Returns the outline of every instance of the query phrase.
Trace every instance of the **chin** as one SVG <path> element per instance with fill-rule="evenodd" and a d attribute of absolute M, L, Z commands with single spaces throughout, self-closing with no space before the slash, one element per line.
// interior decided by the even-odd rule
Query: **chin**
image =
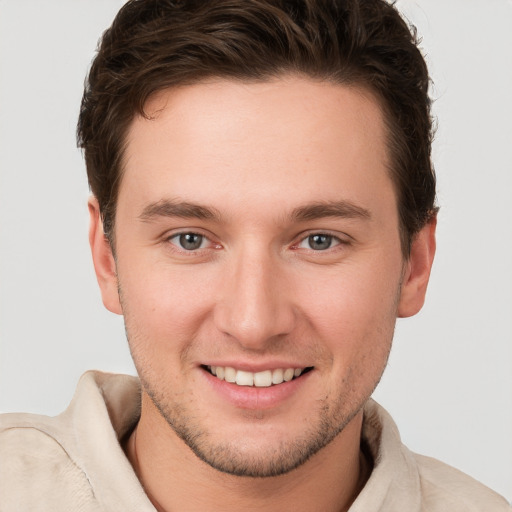
<path fill-rule="evenodd" d="M 282 418 L 277 425 L 275 415 L 267 416 L 261 411 L 244 412 L 244 419 L 236 427 L 232 422 L 229 428 L 222 428 L 222 425 L 230 424 L 229 420 L 220 420 L 214 424 L 189 412 L 193 409 L 188 403 L 186 407 L 172 403 L 169 399 L 154 393 L 143 384 L 145 390 L 158 410 L 161 416 L 172 430 L 198 458 L 212 468 L 223 473 L 240 477 L 261 478 L 273 477 L 287 474 L 303 465 L 334 440 L 345 428 L 361 409 L 365 400 L 347 412 L 339 408 L 342 402 L 347 406 L 347 401 L 339 400 L 335 406 L 320 401 L 316 413 L 310 410 L 307 416 L 298 418 Z"/>

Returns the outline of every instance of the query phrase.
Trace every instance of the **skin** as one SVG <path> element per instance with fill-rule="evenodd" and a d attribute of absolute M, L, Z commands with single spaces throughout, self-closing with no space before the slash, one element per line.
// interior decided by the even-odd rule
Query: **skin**
<path fill-rule="evenodd" d="M 263 83 L 244 83 L 220 80 L 158 93 L 145 105 L 152 118 L 135 118 L 129 131 L 115 222 L 115 260 L 104 236 L 96 199 L 90 199 L 90 244 L 104 303 L 110 311 L 124 315 L 129 344 L 143 387 L 141 419 L 125 449 L 150 498 L 159 510 L 347 510 L 364 484 L 369 470 L 359 451 L 362 409 L 382 375 L 390 350 L 396 317 L 415 315 L 423 303 L 435 249 L 435 219 L 415 237 L 408 261 L 402 257 L 395 190 L 391 181 L 382 111 L 376 99 L 365 90 L 289 76 Z M 235 401 L 230 387 L 203 369 L 210 364 L 253 370 L 293 367 L 312 367 L 277 400 L 274 388 L 243 388 Z M 204 237 L 198 250 L 187 250 L 180 245 L 180 234 L 195 233 Z M 322 251 L 310 236 L 316 234 L 331 237 Z"/>

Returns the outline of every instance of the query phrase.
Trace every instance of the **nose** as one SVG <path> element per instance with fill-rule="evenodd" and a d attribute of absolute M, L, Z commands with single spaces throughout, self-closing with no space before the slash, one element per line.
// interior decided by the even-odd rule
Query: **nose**
<path fill-rule="evenodd" d="M 267 345 L 292 332 L 295 325 L 295 313 L 290 294 L 291 283 L 287 282 L 286 272 L 278 257 L 272 255 L 270 251 L 252 247 L 245 249 L 231 259 L 226 267 L 220 287 L 220 296 L 215 309 L 214 319 L 217 329 L 234 339 L 245 349 L 259 351 L 267 349 Z"/>

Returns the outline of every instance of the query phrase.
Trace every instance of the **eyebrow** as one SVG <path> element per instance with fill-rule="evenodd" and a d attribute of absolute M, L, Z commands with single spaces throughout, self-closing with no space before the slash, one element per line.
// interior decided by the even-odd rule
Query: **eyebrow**
<path fill-rule="evenodd" d="M 297 221 L 309 221 L 329 217 L 362 219 L 367 220 L 371 219 L 371 215 L 370 211 L 349 201 L 341 200 L 337 201 L 317 202 L 305 205 L 297 208 L 292 211 L 291 218 Z"/>
<path fill-rule="evenodd" d="M 221 217 L 220 213 L 214 208 L 200 205 L 193 203 L 171 199 L 163 199 L 156 202 L 151 203 L 145 206 L 139 217 L 142 221 L 149 222 L 159 217 L 173 217 L 187 219 L 209 220 L 220 221 Z M 371 214 L 368 210 L 344 199 L 339 201 L 315 202 L 298 207 L 291 211 L 290 218 L 294 221 L 299 222 L 309 221 L 328 217 L 345 218 L 371 219 Z"/>
<path fill-rule="evenodd" d="M 139 217 L 143 221 L 148 222 L 160 217 L 174 217 L 186 219 L 215 220 L 220 220 L 220 214 L 216 209 L 184 201 L 168 199 L 162 199 L 162 200 L 148 204 L 143 210 Z"/>

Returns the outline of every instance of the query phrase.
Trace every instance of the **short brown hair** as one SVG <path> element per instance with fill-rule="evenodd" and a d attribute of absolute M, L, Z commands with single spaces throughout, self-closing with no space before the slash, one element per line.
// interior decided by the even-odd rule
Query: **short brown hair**
<path fill-rule="evenodd" d="M 408 27 L 394 6 L 382 0 L 131 0 L 122 7 L 110 28 L 104 33 L 85 85 L 77 131 L 78 144 L 84 151 L 90 186 L 99 203 L 106 236 L 112 241 L 118 191 L 122 175 L 122 160 L 127 131 L 135 115 L 144 115 L 144 105 L 152 94 L 163 89 L 195 83 L 213 77 L 250 81 L 264 81 L 290 72 L 335 83 L 360 85 L 371 90 L 379 100 L 385 114 L 391 163 L 390 174 L 396 188 L 403 254 L 408 257 L 412 238 L 435 214 L 435 176 L 431 161 L 432 123 L 428 91 L 429 79 L 427 67 L 419 49 L 415 30 Z"/>

